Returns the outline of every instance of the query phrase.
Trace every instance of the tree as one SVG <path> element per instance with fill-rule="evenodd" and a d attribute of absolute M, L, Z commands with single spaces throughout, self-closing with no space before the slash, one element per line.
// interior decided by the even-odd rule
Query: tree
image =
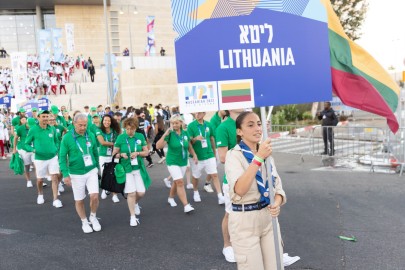
<path fill-rule="evenodd" d="M 336 13 L 340 19 L 340 21 L 346 33 L 352 41 L 359 39 L 361 35 L 360 28 L 365 18 L 366 13 L 368 8 L 368 4 L 367 0 L 331 0 L 332 5 Z"/>

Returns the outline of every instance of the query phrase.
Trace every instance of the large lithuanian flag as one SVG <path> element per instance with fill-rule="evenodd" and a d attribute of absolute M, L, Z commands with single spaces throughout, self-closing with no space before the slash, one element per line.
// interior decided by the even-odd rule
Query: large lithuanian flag
<path fill-rule="evenodd" d="M 381 65 L 369 54 L 363 49 L 348 38 L 341 25 L 339 19 L 335 13 L 329 0 L 321 0 L 326 7 L 328 18 L 329 37 L 333 91 L 342 101 L 346 105 L 386 117 L 389 128 L 395 133 L 399 127 L 397 120 L 394 114 L 397 108 L 400 89 Z"/>

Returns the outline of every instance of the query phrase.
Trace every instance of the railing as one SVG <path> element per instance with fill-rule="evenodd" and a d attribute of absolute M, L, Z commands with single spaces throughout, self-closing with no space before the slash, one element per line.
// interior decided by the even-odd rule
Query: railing
<path fill-rule="evenodd" d="M 268 133 L 272 140 L 272 147 L 274 152 L 281 152 L 301 155 L 301 157 L 308 155 L 322 157 L 322 160 L 339 159 L 345 159 L 358 161 L 360 163 L 371 166 L 371 170 L 378 166 L 382 166 L 390 168 L 399 168 L 401 175 L 405 165 L 405 129 L 400 129 L 395 135 L 387 129 L 377 127 L 355 126 L 345 126 L 323 127 L 319 125 L 311 126 L 305 126 L 283 125 L 284 126 L 272 125 L 272 132 Z"/>

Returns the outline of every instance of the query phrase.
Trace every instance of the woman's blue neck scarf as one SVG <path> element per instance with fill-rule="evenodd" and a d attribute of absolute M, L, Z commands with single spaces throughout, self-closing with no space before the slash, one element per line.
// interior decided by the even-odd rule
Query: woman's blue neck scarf
<path fill-rule="evenodd" d="M 269 204 L 270 204 L 269 191 L 269 187 L 268 183 L 269 181 L 264 182 L 262 178 L 262 175 L 260 170 L 258 170 L 256 174 L 256 180 L 258 188 L 258 189 L 261 195 L 261 202 L 265 202 Z M 238 144 L 242 150 L 242 152 L 249 164 L 251 163 L 254 157 L 254 155 L 249 147 L 242 141 Z M 273 183 L 273 188 L 275 185 L 275 181 L 274 177 L 271 173 L 272 183 Z M 270 162 L 270 173 L 271 171 L 272 173 L 272 166 Z"/>

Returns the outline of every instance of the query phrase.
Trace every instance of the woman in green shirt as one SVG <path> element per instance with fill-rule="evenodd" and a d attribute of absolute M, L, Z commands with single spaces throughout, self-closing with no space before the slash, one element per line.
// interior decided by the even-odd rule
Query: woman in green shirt
<path fill-rule="evenodd" d="M 102 119 L 100 128 L 96 130 L 96 134 L 95 134 L 100 145 L 99 150 L 99 162 L 101 175 L 103 175 L 104 164 L 112 161 L 112 155 L 114 143 L 121 132 L 121 129 L 118 122 L 114 118 L 107 114 L 102 117 Z M 114 203 L 119 202 L 117 194 L 113 193 L 112 199 Z M 106 190 L 102 190 L 101 198 L 106 200 L 107 195 L 105 191 Z"/>
<path fill-rule="evenodd" d="M 137 133 L 136 131 L 138 127 L 138 118 L 128 118 L 124 121 L 123 126 L 126 132 L 123 134 L 119 135 L 114 145 L 113 156 L 117 153 L 116 158 L 120 158 L 120 163 L 124 168 L 126 175 L 125 189 L 124 192 L 127 193 L 127 201 L 130 214 L 130 226 L 136 226 L 139 222 L 135 215 L 140 215 L 140 209 L 137 202 L 144 196 L 146 190 L 149 186 L 151 181 L 146 171 L 146 168 L 143 162 L 143 157 L 149 156 L 149 151 L 144 137 L 141 133 Z"/>
<path fill-rule="evenodd" d="M 168 145 L 168 149 L 166 161 L 169 172 L 173 179 L 173 184 L 171 187 L 168 202 L 172 207 L 178 206 L 174 200 L 174 196 L 177 194 L 184 206 L 184 212 L 187 213 L 195 209 L 188 203 L 183 180 L 184 175 L 186 171 L 188 159 L 188 151 L 193 157 L 193 161 L 197 164 L 198 160 L 193 148 L 189 142 L 189 135 L 182 128 L 183 120 L 180 115 L 175 115 L 170 118 L 171 127 L 173 128 L 167 130 L 163 135 L 161 139 L 157 142 L 156 147 L 159 149 L 163 149 L 167 142 Z"/>
<path fill-rule="evenodd" d="M 65 110 L 64 112 L 63 110 L 63 116 L 67 124 L 67 128 L 68 127 L 72 125 L 72 119 L 69 114 L 69 112 Z"/>

